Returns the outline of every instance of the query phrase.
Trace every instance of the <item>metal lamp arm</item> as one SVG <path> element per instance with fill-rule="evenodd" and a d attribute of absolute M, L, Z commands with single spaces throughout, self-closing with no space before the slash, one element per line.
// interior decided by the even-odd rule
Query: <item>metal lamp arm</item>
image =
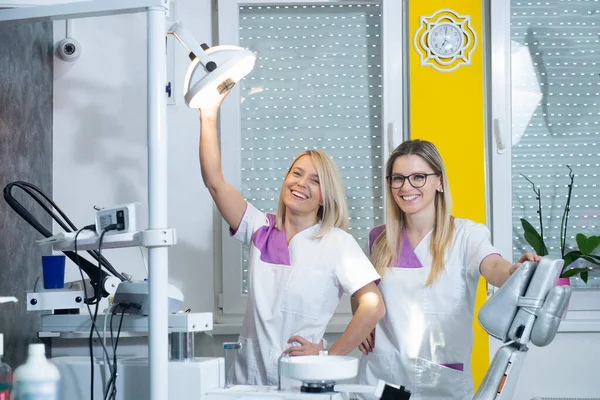
<path fill-rule="evenodd" d="M 184 27 L 182 22 L 177 21 L 167 30 L 167 34 L 173 35 L 189 52 L 189 56 L 192 61 L 197 58 L 207 71 L 207 72 L 211 72 L 218 66 L 215 62 L 210 60 L 205 51 L 209 47 L 205 44 L 199 44 L 188 30 Z"/>

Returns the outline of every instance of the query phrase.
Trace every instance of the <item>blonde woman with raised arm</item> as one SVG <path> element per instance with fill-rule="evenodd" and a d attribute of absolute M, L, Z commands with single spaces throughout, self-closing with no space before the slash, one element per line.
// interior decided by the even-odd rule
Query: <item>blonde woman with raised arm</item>
<path fill-rule="evenodd" d="M 236 189 L 223 179 L 217 134 L 217 113 L 225 94 L 217 103 L 200 111 L 201 130 L 199 156 L 203 180 L 215 202 L 220 213 L 229 226 L 232 236 L 249 247 L 248 300 L 240 338 L 242 345 L 229 375 L 234 384 L 277 385 L 277 359 L 283 352 L 292 356 L 317 355 L 323 348 L 323 337 L 326 326 L 334 313 L 343 292 L 350 294 L 355 301 L 356 311 L 347 328 L 328 350 L 330 355 L 345 355 L 358 346 L 386 312 L 376 283 L 380 277 L 353 237 L 348 232 L 348 214 L 346 200 L 340 174 L 332 159 L 322 151 L 308 150 L 297 155 L 284 176 L 276 214 L 265 214 L 246 201 Z"/>

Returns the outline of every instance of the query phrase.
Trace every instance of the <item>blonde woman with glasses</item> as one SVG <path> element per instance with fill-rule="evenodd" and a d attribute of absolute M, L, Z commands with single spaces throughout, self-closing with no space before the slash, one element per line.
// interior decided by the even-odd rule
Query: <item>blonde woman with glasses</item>
<path fill-rule="evenodd" d="M 473 341 L 472 325 L 477 284 L 481 275 L 494 286 L 501 286 L 524 260 L 540 260 L 528 252 L 513 265 L 501 257 L 490 241 L 490 232 L 485 226 L 466 219 L 454 218 L 451 214 L 451 200 L 448 180 L 440 154 L 431 142 L 413 139 L 403 143 L 393 151 L 386 165 L 386 177 L 388 184 L 386 195 L 386 225 L 374 228 L 369 235 L 369 245 L 371 260 L 382 278 L 379 287 L 387 308 L 386 316 L 379 321 L 375 329 L 359 347 L 363 354 L 359 366 L 359 383 L 374 385 L 378 379 L 406 387 L 415 399 L 423 400 L 456 399 L 471 399 L 474 391 L 470 367 L 470 358 Z"/>
<path fill-rule="evenodd" d="M 217 103 L 200 111 L 201 133 L 199 155 L 203 180 L 224 219 L 229 225 L 232 236 L 249 246 L 248 287 L 248 300 L 240 338 L 242 344 L 230 373 L 231 381 L 236 384 L 277 385 L 277 361 L 282 352 L 292 356 L 315 355 L 324 349 L 323 338 L 326 326 L 334 313 L 343 292 L 350 294 L 357 306 L 353 317 L 346 329 L 328 350 L 329 354 L 344 355 L 356 348 L 386 312 L 376 283 L 380 277 L 353 237 L 348 232 L 348 210 L 341 177 L 333 160 L 322 151 L 310 150 L 299 153 L 287 171 L 282 184 L 276 215 L 263 213 L 247 202 L 237 190 L 225 181 L 222 173 L 217 134 L 217 118 L 219 107 L 226 93 Z"/>

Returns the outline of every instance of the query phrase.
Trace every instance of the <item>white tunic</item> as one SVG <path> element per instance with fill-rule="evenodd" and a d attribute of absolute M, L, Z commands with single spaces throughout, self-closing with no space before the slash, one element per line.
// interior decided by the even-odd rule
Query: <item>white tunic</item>
<path fill-rule="evenodd" d="M 387 270 L 379 285 L 387 310 L 385 317 L 378 322 L 375 332 L 375 344 L 373 352 L 361 357 L 358 378 L 359 383 L 373 385 L 380 379 L 395 384 L 405 386 L 412 393 L 411 400 L 471 399 L 473 395 L 473 384 L 470 365 L 470 359 L 473 342 L 473 331 L 472 327 L 476 290 L 480 274 L 479 267 L 484 258 L 498 252 L 491 244 L 489 230 L 483 225 L 464 219 L 455 219 L 455 230 L 452 244 L 444 259 L 444 271 L 431 287 L 423 287 L 431 269 L 432 258 L 429 249 L 430 231 L 413 251 L 407 237 L 403 234 L 402 252 L 397 265 Z M 371 244 L 384 227 L 377 227 L 370 233 Z"/>
<path fill-rule="evenodd" d="M 350 294 L 380 278 L 371 263 L 353 237 L 341 229 L 333 228 L 324 237 L 316 239 L 312 236 L 319 230 L 320 223 L 308 228 L 294 236 L 288 246 L 285 231 L 275 229 L 275 215 L 262 213 L 249 203 L 234 237 L 249 246 L 248 299 L 240 339 L 243 348 L 238 351 L 231 373 L 232 383 L 239 384 L 277 385 L 277 359 L 286 348 L 290 347 L 286 340 L 295 335 L 299 335 L 312 342 L 318 343 L 322 339 L 327 324 L 334 313 L 343 292 Z"/>

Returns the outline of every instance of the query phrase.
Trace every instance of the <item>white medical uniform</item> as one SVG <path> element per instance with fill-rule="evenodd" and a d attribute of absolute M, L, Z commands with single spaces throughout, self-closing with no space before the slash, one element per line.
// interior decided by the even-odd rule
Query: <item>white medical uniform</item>
<path fill-rule="evenodd" d="M 431 269 L 432 257 L 429 250 L 431 230 L 413 250 L 406 235 L 403 235 L 402 252 L 396 265 L 386 271 L 379 286 L 386 306 L 386 315 L 378 323 L 375 330 L 375 343 L 373 352 L 361 357 L 359 365 L 358 383 L 374 385 L 378 379 L 406 387 L 412 393 L 411 400 L 472 399 L 474 390 L 470 365 L 470 359 L 473 342 L 473 330 L 472 325 L 477 284 L 480 276 L 479 265 L 489 255 L 499 253 L 491 244 L 489 230 L 483 225 L 464 219 L 454 219 L 455 228 L 453 242 L 445 256 L 443 271 L 433 285 L 425 288 L 425 283 Z M 370 246 L 382 230 L 383 226 L 373 229 L 370 235 Z"/>
<path fill-rule="evenodd" d="M 277 385 L 277 359 L 290 344 L 286 342 L 292 336 L 299 335 L 316 344 L 322 339 L 327 324 L 334 313 L 343 292 L 351 294 L 373 281 L 377 281 L 379 277 L 369 260 L 353 237 L 342 229 L 332 228 L 324 237 L 315 239 L 313 235 L 319 230 L 320 224 L 314 225 L 296 234 L 288 245 L 285 231 L 275 230 L 275 215 L 262 213 L 249 203 L 237 231 L 232 235 L 249 246 L 248 299 L 240 340 L 242 347 L 238 352 L 230 375 L 232 384 Z"/>

